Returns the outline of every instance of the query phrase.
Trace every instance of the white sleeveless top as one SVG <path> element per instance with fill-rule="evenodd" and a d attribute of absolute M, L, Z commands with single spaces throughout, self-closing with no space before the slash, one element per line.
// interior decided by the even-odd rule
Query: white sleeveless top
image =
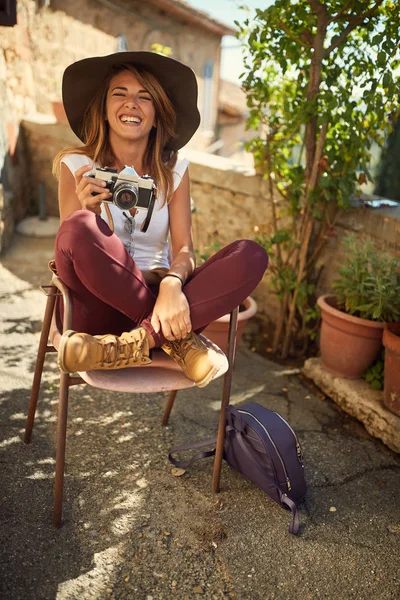
<path fill-rule="evenodd" d="M 132 218 L 127 211 L 125 213 L 112 203 L 101 203 L 101 216 L 121 240 L 129 254 L 133 257 L 140 270 L 148 270 L 162 267 L 169 268 L 169 208 L 162 195 L 158 196 L 149 226 L 145 233 L 139 230 L 148 212 L 140 209 Z M 92 161 L 89 157 L 79 154 L 68 154 L 60 161 L 66 165 L 72 174 L 84 165 L 91 165 Z M 186 159 L 178 157 L 173 174 L 174 191 L 177 189 L 189 164 Z M 113 222 L 110 222 L 110 215 Z"/>

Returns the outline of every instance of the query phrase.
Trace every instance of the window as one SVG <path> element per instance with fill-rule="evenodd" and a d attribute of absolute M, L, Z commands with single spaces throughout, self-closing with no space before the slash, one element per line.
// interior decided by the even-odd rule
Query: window
<path fill-rule="evenodd" d="M 119 34 L 116 39 L 116 52 L 123 52 L 128 51 L 128 45 L 126 37 L 122 34 Z"/>
<path fill-rule="evenodd" d="M 0 26 L 12 26 L 16 25 L 17 21 L 16 12 L 16 0 L 0 0 Z"/>
<path fill-rule="evenodd" d="M 212 60 L 207 60 L 204 66 L 203 75 L 203 103 L 202 128 L 205 133 L 213 133 L 213 111 L 212 113 L 213 105 L 213 72 L 214 66 Z"/>

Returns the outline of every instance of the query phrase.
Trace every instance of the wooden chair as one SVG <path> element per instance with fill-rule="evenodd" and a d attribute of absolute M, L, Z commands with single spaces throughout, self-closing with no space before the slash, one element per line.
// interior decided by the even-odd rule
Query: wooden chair
<path fill-rule="evenodd" d="M 53 525 L 60 528 L 62 520 L 62 509 L 69 387 L 73 385 L 85 383 L 104 390 L 134 393 L 151 393 L 165 391 L 170 392 L 161 422 L 163 426 L 167 425 L 176 395 L 178 390 L 193 387 L 194 383 L 185 377 L 179 366 L 161 350 L 153 352 L 153 360 L 150 366 L 108 371 L 89 371 L 73 375 L 60 372 L 60 382 L 58 414 L 54 495 Z M 47 295 L 47 299 L 36 363 L 25 430 L 24 443 L 30 443 L 38 399 L 45 356 L 47 352 L 56 353 L 62 332 L 72 328 L 72 304 L 70 291 L 57 274 L 53 274 L 50 286 L 41 286 L 42 291 Z M 225 374 L 223 387 L 212 482 L 212 490 L 217 493 L 219 489 L 225 432 L 224 421 L 225 407 L 229 404 L 236 340 L 238 307 L 231 312 L 230 321 L 227 358 L 219 348 L 203 336 L 203 340 L 217 350 L 221 359 L 221 367 L 216 377 Z M 62 331 L 57 327 L 55 315 L 56 302 L 62 296 L 64 309 Z"/>

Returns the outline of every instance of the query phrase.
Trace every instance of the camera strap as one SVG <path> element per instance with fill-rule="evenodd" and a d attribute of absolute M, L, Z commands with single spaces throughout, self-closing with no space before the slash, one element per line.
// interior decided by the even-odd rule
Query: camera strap
<path fill-rule="evenodd" d="M 144 220 L 140 229 L 142 232 L 146 232 L 150 223 L 150 222 L 154 208 L 155 202 L 157 197 L 156 190 L 158 188 L 154 188 L 153 192 L 152 190 L 152 195 L 150 200 L 149 203 L 147 214 L 145 220 Z"/>

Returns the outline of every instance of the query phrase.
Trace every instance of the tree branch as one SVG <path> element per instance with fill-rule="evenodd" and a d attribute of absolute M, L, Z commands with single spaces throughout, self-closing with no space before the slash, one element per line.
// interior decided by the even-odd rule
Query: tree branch
<path fill-rule="evenodd" d="M 304 240 L 303 240 L 300 252 L 298 264 L 298 270 L 296 283 L 289 307 L 289 315 L 285 334 L 283 343 L 282 358 L 287 358 L 292 334 L 292 328 L 296 307 L 296 302 L 299 291 L 300 284 L 302 280 L 310 241 L 313 227 L 313 221 L 310 216 L 305 228 Z"/>
<path fill-rule="evenodd" d="M 341 34 L 335 37 L 330 47 L 324 50 L 324 59 L 335 49 L 348 37 L 349 33 L 355 29 L 359 25 L 363 24 L 364 20 L 373 14 L 385 0 L 376 0 L 374 6 L 364 13 L 360 14 L 356 14 L 349 22 L 345 29 L 343 30 Z M 309 0 L 311 5 L 311 2 L 317 0 Z"/>
<path fill-rule="evenodd" d="M 328 123 L 326 120 L 322 125 L 319 136 L 314 157 L 314 160 L 312 168 L 311 175 L 310 179 L 308 183 L 307 192 L 308 193 L 314 189 L 316 185 L 318 176 L 318 172 L 319 164 L 321 159 L 326 139 L 328 128 Z"/>
<path fill-rule="evenodd" d="M 324 5 L 318 0 L 308 0 L 311 8 L 316 15 L 319 16 L 324 16 L 328 19 L 329 18 L 329 14 L 325 5 Z"/>
<path fill-rule="evenodd" d="M 334 218 L 323 231 L 320 232 L 319 239 L 315 241 L 313 253 L 306 266 L 306 271 L 305 276 L 309 277 L 311 270 L 322 251 L 325 245 L 327 236 L 327 232 L 330 226 L 334 226 L 340 213 L 339 209 Z"/>
<path fill-rule="evenodd" d="M 275 234 L 277 234 L 278 228 L 278 217 L 274 200 L 274 194 L 273 183 L 271 175 L 272 171 L 271 170 L 271 157 L 269 151 L 269 146 L 267 146 L 268 150 L 268 153 L 266 157 L 266 161 L 268 172 L 268 188 L 270 199 L 272 214 L 273 219 L 272 220 L 273 230 Z M 278 243 L 277 252 L 278 262 L 281 267 L 282 264 L 282 258 L 281 249 Z"/>
<path fill-rule="evenodd" d="M 329 24 L 342 18 L 349 19 L 352 15 L 346 14 L 347 10 L 353 8 L 354 4 L 355 4 L 355 0 L 349 0 L 341 9 L 337 14 L 332 16 L 330 19 L 328 24 Z"/>
<path fill-rule="evenodd" d="M 278 23 L 279 25 L 284 31 L 287 35 L 301 46 L 308 48 L 312 47 L 311 43 L 308 40 L 310 35 L 312 41 L 312 36 L 311 32 L 307 30 L 303 33 L 301 37 L 295 34 L 287 25 L 284 21 L 280 20 Z"/>
<path fill-rule="evenodd" d="M 274 335 L 272 347 L 274 355 L 276 354 L 278 349 L 284 327 L 285 318 L 289 302 L 289 292 L 285 292 L 284 296 L 280 304 L 280 308 L 278 320 Z"/>
<path fill-rule="evenodd" d="M 276 189 L 284 200 L 288 200 L 288 197 L 287 193 L 282 190 L 276 185 L 275 187 Z"/>

